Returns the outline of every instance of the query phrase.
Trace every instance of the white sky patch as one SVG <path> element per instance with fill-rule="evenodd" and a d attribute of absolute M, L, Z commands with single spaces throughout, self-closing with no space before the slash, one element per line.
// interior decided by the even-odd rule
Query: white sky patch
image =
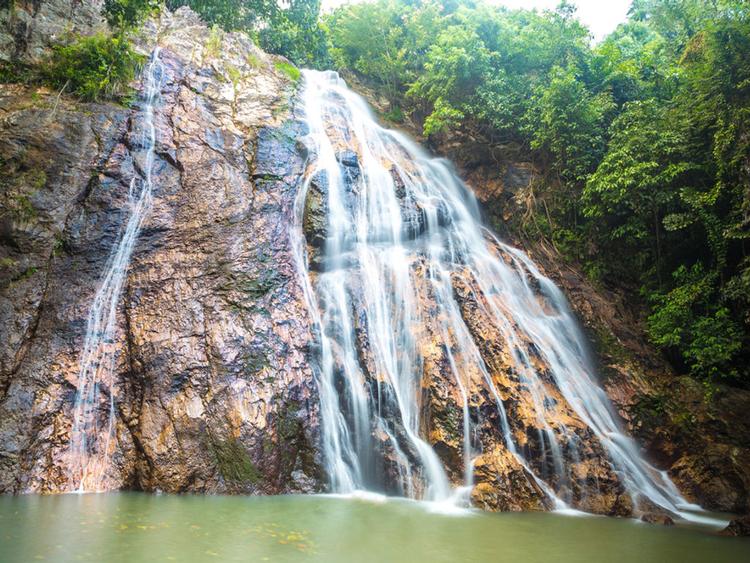
<path fill-rule="evenodd" d="M 571 2 L 578 7 L 577 18 L 590 29 L 597 42 L 613 31 L 618 25 L 626 20 L 631 0 L 575 0 Z M 522 8 L 543 10 L 548 9 L 554 9 L 558 4 L 560 0 L 484 0 L 491 4 L 503 5 L 512 8 Z M 328 11 L 340 5 L 362 2 L 367 0 L 322 0 L 323 11 Z"/>

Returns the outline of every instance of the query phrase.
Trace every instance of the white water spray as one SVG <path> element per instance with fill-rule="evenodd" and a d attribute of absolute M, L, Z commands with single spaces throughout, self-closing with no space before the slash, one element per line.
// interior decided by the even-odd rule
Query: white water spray
<path fill-rule="evenodd" d="M 155 155 L 156 132 L 154 122 L 154 107 L 161 93 L 163 70 L 157 46 L 144 73 L 144 92 L 141 104 L 142 134 L 139 147 L 144 153 L 141 178 L 135 177 L 131 180 L 128 195 L 130 214 L 121 237 L 112 250 L 89 312 L 83 349 L 81 354 L 70 441 L 69 485 L 72 490 L 82 492 L 103 490 L 114 447 L 115 399 L 114 372 L 118 351 L 116 335 L 117 311 L 133 249 L 144 220 L 152 206 L 152 172 Z"/>
<path fill-rule="evenodd" d="M 579 436 L 558 423 L 554 428 L 549 415 L 549 379 L 576 415 L 596 436 L 634 505 L 644 500 L 677 515 L 686 503 L 667 476 L 645 462 L 634 442 L 622 432 L 609 400 L 598 385 L 584 339 L 561 291 L 519 250 L 502 243 L 482 227 L 474 197 L 444 160 L 432 158 L 403 134 L 380 127 L 364 101 L 333 72 L 304 71 L 303 103 L 310 134 L 306 138 L 310 153 L 307 177 L 296 202 L 297 232 L 295 253 L 306 297 L 319 337 L 318 385 L 320 391 L 323 453 L 333 492 L 350 493 L 359 489 L 383 491 L 395 482 L 397 494 L 447 502 L 471 491 L 473 474 L 469 388 L 471 374 L 477 374 L 496 403 L 506 448 L 557 509 L 570 502 L 570 459 L 576 459 Z M 470 274 L 479 305 L 501 335 L 519 380 L 533 406 L 545 465 L 541 473 L 525 456 L 512 431 L 504 403 L 456 299 L 452 278 L 459 271 Z M 424 353 L 419 331 L 429 322 L 441 346 L 463 405 L 461 419 L 455 422 L 463 428 L 464 481 L 453 489 L 440 460 L 424 436 L 421 417 Z M 304 232 L 308 195 L 313 188 L 324 192 L 327 226 L 315 265 Z M 372 474 L 378 464 L 397 468 L 387 476 Z M 385 462 L 375 459 L 385 448 L 390 452 Z M 426 299 L 437 308 L 426 310 Z M 547 369 L 540 373 L 538 359 Z"/>

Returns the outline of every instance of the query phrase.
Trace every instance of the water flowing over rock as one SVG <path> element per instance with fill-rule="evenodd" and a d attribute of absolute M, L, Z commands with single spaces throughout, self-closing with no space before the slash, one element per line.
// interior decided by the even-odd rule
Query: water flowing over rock
<path fill-rule="evenodd" d="M 317 379 L 320 394 L 323 456 L 334 491 L 348 493 L 361 488 L 445 502 L 469 493 L 476 504 L 497 509 L 573 506 L 587 511 L 623 515 L 660 510 L 676 515 L 686 503 L 666 474 L 646 463 L 634 442 L 623 433 L 605 393 L 598 387 L 586 344 L 561 292 L 522 252 L 502 243 L 482 228 L 473 197 L 446 162 L 431 158 L 404 136 L 379 126 L 362 98 L 350 91 L 336 73 L 306 71 L 304 97 L 310 155 L 306 183 L 298 197 L 297 216 L 300 239 L 295 252 L 319 339 Z"/>
<path fill-rule="evenodd" d="M 187 9 L 150 23 L 141 35 L 159 39 L 161 79 L 153 114 L 154 147 L 144 140 L 144 103 L 129 110 L 116 106 L 63 102 L 53 110 L 55 93 L 41 93 L 39 104 L 27 104 L 30 93 L 16 86 L 3 91 L 0 142 L 7 172 L 18 181 L 4 188 L 5 202 L 30 201 L 31 212 L 3 216 L 3 288 L 0 309 L 4 325 L 0 403 L 0 490 L 11 492 L 56 492 L 78 487 L 70 482 L 73 423 L 87 324 L 113 256 L 128 229 L 144 176 L 152 174 L 151 198 L 123 274 L 121 299 L 113 299 L 107 346 L 111 347 L 111 383 L 96 390 L 100 398 L 88 414 L 95 414 L 100 434 L 106 430 L 112 396 L 114 415 L 110 456 L 95 489 L 136 488 L 150 490 L 272 493 L 317 490 L 320 481 L 316 448 L 317 399 L 307 356 L 311 338 L 306 311 L 288 243 L 294 197 L 303 169 L 303 157 L 296 145 L 300 127 L 288 114 L 294 84 L 274 67 L 274 61 L 241 35 L 223 35 L 218 53 L 206 48 L 211 32 Z M 152 54 L 154 43 L 143 43 L 142 51 Z"/>
<path fill-rule="evenodd" d="M 70 484 L 75 491 L 100 490 L 111 457 L 115 422 L 113 376 L 117 353 L 115 336 L 118 307 L 129 262 L 142 225 L 151 208 L 153 187 L 153 172 L 156 135 L 153 118 L 154 108 L 160 96 L 163 71 L 157 46 L 144 75 L 145 91 L 142 106 L 143 119 L 142 134 L 138 147 L 144 154 L 140 178 L 133 174 L 128 191 L 129 215 L 120 239 L 114 246 L 90 309 L 80 363 L 70 442 Z M 100 420 L 99 411 L 106 412 L 105 419 Z"/>
<path fill-rule="evenodd" d="M 367 490 L 501 510 L 542 510 L 569 506 L 596 513 L 638 516 L 656 523 L 681 515 L 685 502 L 667 475 L 646 462 L 637 445 L 621 431 L 619 417 L 600 385 L 585 340 L 561 291 L 525 253 L 503 242 L 482 226 L 474 196 L 447 161 L 431 158 L 405 136 L 378 126 L 366 104 L 333 73 L 307 72 L 297 85 L 245 36 L 209 30 L 192 11 L 184 8 L 148 21 L 136 36 L 138 50 L 149 58 L 133 106 L 82 103 L 42 88 L 0 85 L 0 395 L 0 493 L 129 489 L 263 494 Z M 25 32 L 0 39 L 13 45 L 18 59 L 32 61 L 49 46 L 43 30 L 56 28 L 73 3 L 20 3 Z M 676 473 L 682 490 L 708 489 L 723 480 L 692 462 Z M 94 31 L 101 23 L 96 2 L 86 2 L 73 21 L 77 30 Z M 516 169 L 511 180 L 523 183 L 525 176 Z M 620 406 L 617 389 L 604 385 Z"/>

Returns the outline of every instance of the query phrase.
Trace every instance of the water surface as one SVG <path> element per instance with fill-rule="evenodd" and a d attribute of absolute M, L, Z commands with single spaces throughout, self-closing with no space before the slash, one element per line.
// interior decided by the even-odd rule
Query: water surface
<path fill-rule="evenodd" d="M 549 562 L 713 562 L 750 561 L 750 540 L 721 537 L 693 529 L 656 527 L 634 521 L 591 516 L 572 517 L 546 513 L 498 514 L 471 512 L 460 514 L 437 513 L 424 504 L 397 499 L 384 502 L 315 496 L 259 497 L 181 496 L 114 493 L 77 495 L 0 497 L 0 561 L 5 563 L 47 561 L 135 562 L 174 561 L 379 562 L 496 562 L 500 561 Z"/>

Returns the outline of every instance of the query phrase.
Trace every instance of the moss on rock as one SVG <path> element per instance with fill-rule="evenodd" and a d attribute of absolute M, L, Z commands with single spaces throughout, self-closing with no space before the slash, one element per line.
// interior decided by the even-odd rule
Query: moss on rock
<path fill-rule="evenodd" d="M 238 483 L 247 483 L 256 484 L 262 479 L 262 474 L 254 464 L 248 453 L 239 441 L 231 437 L 230 439 L 222 441 L 216 441 L 212 443 L 212 448 L 216 458 L 218 468 L 221 475 L 225 480 Z"/>

